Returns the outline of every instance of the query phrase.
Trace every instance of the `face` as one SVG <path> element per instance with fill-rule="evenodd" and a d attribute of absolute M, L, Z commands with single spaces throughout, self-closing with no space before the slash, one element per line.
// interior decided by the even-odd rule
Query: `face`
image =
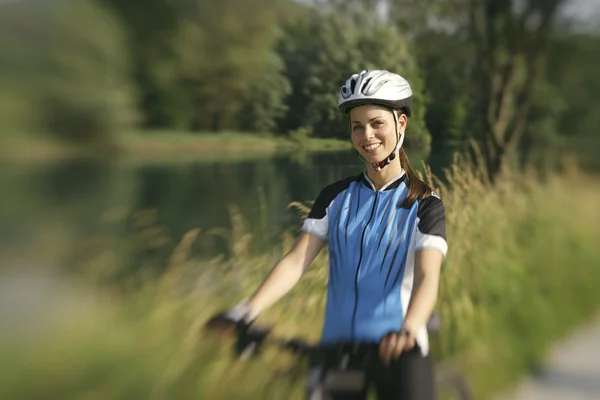
<path fill-rule="evenodd" d="M 350 112 L 352 136 L 352 141 L 356 149 L 368 162 L 375 163 L 379 162 L 386 158 L 395 148 L 397 141 L 394 117 L 392 111 L 388 108 L 375 105 L 364 105 L 353 108 Z M 404 134 L 407 120 L 405 114 L 399 115 L 397 127 L 400 135 Z"/>

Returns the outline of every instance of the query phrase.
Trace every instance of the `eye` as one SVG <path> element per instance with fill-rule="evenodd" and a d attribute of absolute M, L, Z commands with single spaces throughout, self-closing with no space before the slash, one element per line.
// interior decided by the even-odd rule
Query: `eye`
<path fill-rule="evenodd" d="M 380 120 L 377 120 L 372 123 L 373 128 L 374 127 L 379 127 L 383 125 L 384 123 L 384 122 Z"/>
<path fill-rule="evenodd" d="M 356 125 L 351 128 L 355 131 L 362 129 L 362 126 L 360 125 Z"/>

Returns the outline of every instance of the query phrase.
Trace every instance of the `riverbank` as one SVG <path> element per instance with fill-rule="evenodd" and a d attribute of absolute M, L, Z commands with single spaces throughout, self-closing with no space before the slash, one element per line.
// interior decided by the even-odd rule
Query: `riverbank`
<path fill-rule="evenodd" d="M 9 162 L 49 162 L 66 158 L 103 156 L 120 157 L 138 160 L 142 162 L 147 159 L 188 160 L 198 158 L 212 158 L 216 160 L 226 157 L 242 157 L 268 156 L 278 153 L 342 151 L 352 149 L 350 140 L 327 139 L 298 136 L 296 138 L 233 132 L 192 134 L 188 132 L 166 131 L 144 131 L 146 132 L 125 133 L 107 146 L 92 145 L 80 145 L 38 138 L 5 140 L 0 147 L 0 161 Z"/>
<path fill-rule="evenodd" d="M 253 238 L 245 228 L 244 216 L 232 213 L 232 231 L 211 232 L 198 228 L 177 239 L 164 274 L 157 280 L 146 275 L 152 269 L 140 264 L 126 281 L 122 271 L 131 271 L 130 257 L 132 245 L 151 250 L 159 224 L 144 213 L 123 217 L 122 223 L 135 226 L 138 233 L 127 237 L 107 237 L 104 231 L 85 242 L 75 244 L 82 267 L 90 277 L 70 278 L 36 300 L 23 295 L 20 302 L 10 298 L 3 304 L 12 304 L 11 310 L 23 310 L 16 322 L 6 326 L 15 332 L 12 338 L 5 334 L 0 349 L 0 394 L 1 398 L 152 398 L 301 398 L 306 364 L 268 348 L 257 360 L 242 362 L 231 359 L 232 342 L 221 342 L 200 332 L 208 316 L 248 296 L 274 263 L 293 243 L 292 231 L 281 234 L 281 247 L 258 255 L 254 250 Z M 539 366 L 553 341 L 588 319 L 599 309 L 600 253 L 596 240 L 600 233 L 600 184 L 567 164 L 560 173 L 539 177 L 530 172 L 519 173 L 491 187 L 482 177 L 482 172 L 455 164 L 449 177 L 450 187 L 435 187 L 445 202 L 450 251 L 444 265 L 438 308 L 442 316 L 442 334 L 433 340 L 432 353 L 436 359 L 453 365 L 467 376 L 478 400 L 491 399 L 496 392 L 514 384 L 518 378 Z M 263 322 L 276 323 L 276 333 L 317 339 L 320 333 L 327 280 L 327 251 L 321 253 L 300 283 L 289 295 L 259 318 Z M 231 258 L 202 259 L 190 256 L 190 249 L 214 235 L 226 235 L 231 245 Z M 27 281 L 20 287 L 12 285 L 16 297 L 27 292 Z M 36 322 L 35 329 L 26 329 L 26 316 Z"/>
<path fill-rule="evenodd" d="M 147 154 L 182 153 L 192 152 L 199 154 L 216 152 L 245 152 L 249 151 L 262 152 L 281 150 L 333 151 L 352 148 L 350 140 L 327 139 L 297 136 L 295 138 L 263 134 L 256 134 L 233 132 L 211 133 L 202 133 L 192 134 L 187 132 L 165 131 L 146 131 L 125 136 L 118 142 L 123 150 L 130 153 Z"/>

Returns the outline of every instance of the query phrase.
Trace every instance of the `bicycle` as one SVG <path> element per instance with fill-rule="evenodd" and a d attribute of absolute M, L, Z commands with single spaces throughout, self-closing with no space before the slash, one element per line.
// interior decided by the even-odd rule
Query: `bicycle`
<path fill-rule="evenodd" d="M 370 357 L 379 357 L 378 345 L 361 343 L 341 345 L 312 344 L 299 338 L 284 339 L 271 335 L 272 328 L 265 326 L 260 327 L 242 327 L 238 329 L 235 347 L 236 357 L 246 360 L 257 355 L 265 344 L 273 345 L 299 356 L 307 358 L 310 364 L 307 381 L 306 390 L 308 400 L 328 400 L 330 396 L 343 393 L 347 395 L 360 393 L 364 389 L 367 377 L 365 371 L 359 365 L 366 363 Z M 434 373 L 437 396 L 439 400 L 472 400 L 473 396 L 464 378 L 458 373 L 447 368 L 442 368 L 434 366 Z M 434 325 L 440 321 L 434 317 L 428 325 L 432 331 L 436 329 Z M 353 357 L 354 365 L 350 362 Z"/>

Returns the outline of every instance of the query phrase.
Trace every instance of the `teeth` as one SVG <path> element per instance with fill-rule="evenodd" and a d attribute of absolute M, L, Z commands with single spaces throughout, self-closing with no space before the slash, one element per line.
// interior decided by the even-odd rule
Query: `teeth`
<path fill-rule="evenodd" d="M 371 151 L 377 148 L 382 144 L 380 143 L 376 143 L 378 144 L 373 144 L 365 146 L 363 146 L 364 149 L 368 151 Z"/>

